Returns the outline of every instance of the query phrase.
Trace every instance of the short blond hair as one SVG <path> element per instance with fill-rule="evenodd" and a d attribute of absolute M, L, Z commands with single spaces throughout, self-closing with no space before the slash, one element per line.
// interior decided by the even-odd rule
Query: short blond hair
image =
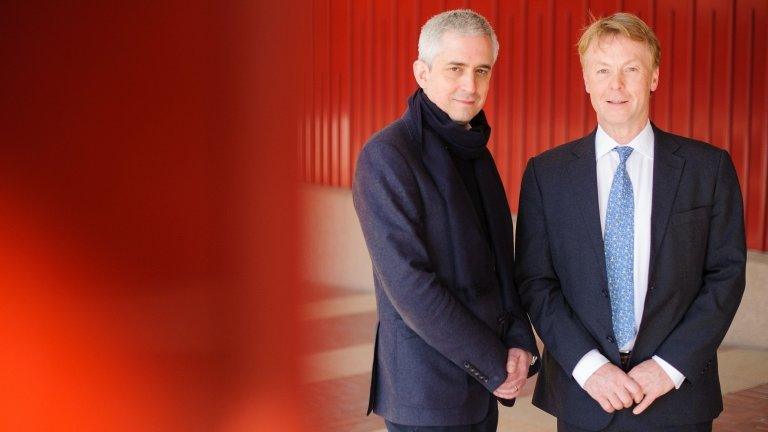
<path fill-rule="evenodd" d="M 632 40 L 646 44 L 650 52 L 654 67 L 658 68 L 660 63 L 661 51 L 658 39 L 653 31 L 647 24 L 634 14 L 622 12 L 619 12 L 608 17 L 597 19 L 592 16 L 592 22 L 585 28 L 578 42 L 577 47 L 582 65 L 584 65 L 584 55 L 593 41 L 597 41 L 606 36 L 611 36 L 622 35 Z"/>

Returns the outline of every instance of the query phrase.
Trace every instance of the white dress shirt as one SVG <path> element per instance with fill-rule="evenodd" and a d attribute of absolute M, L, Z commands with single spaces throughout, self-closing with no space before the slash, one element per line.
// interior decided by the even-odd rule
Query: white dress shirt
<path fill-rule="evenodd" d="M 632 339 L 619 349 L 624 353 L 633 349 L 642 317 L 647 292 L 651 242 L 651 214 L 654 147 L 654 134 L 649 121 L 643 130 L 626 145 L 634 148 L 626 163 L 626 168 L 633 188 L 634 202 L 634 256 L 633 265 L 635 333 Z M 601 228 L 604 233 L 608 201 L 614 175 L 619 163 L 619 155 L 612 149 L 620 145 L 598 125 L 595 141 L 595 147 L 599 211 Z M 598 369 L 610 361 L 595 348 L 583 356 L 571 373 L 583 389 L 588 378 Z M 652 357 L 669 376 L 676 388 L 680 387 L 685 378 L 679 371 L 658 356 Z"/>

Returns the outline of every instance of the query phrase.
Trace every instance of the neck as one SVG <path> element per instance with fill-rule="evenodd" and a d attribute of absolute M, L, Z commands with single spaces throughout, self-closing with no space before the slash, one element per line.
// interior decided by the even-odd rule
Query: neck
<path fill-rule="evenodd" d="M 618 143 L 624 145 L 632 141 L 645 127 L 647 125 L 648 119 L 646 118 L 644 122 L 634 125 L 626 125 L 617 126 L 600 123 L 600 125 L 607 134 Z"/>

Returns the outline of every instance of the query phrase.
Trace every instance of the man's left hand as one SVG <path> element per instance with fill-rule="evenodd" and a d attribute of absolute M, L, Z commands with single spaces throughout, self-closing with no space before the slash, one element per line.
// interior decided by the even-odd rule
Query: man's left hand
<path fill-rule="evenodd" d="M 637 415 L 641 413 L 647 408 L 659 397 L 665 394 L 675 388 L 674 384 L 667 374 L 656 361 L 652 359 L 648 359 L 634 367 L 628 374 L 633 379 L 640 385 L 644 396 L 641 402 L 633 409 L 633 413 Z"/>
<path fill-rule="evenodd" d="M 519 395 L 527 381 L 528 372 L 532 358 L 532 354 L 519 348 L 512 348 L 508 350 L 508 356 L 506 368 L 508 374 L 507 379 L 503 385 L 498 390 L 494 391 L 494 395 L 503 399 L 513 399 Z"/>

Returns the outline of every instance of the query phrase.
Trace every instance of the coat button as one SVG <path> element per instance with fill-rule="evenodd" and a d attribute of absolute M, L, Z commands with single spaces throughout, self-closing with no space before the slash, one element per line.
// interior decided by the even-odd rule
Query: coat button
<path fill-rule="evenodd" d="M 654 284 L 653 286 L 652 284 L 649 288 L 649 291 L 653 291 L 655 288 Z"/>
<path fill-rule="evenodd" d="M 465 362 L 464 365 L 465 368 L 470 368 L 470 364 L 467 362 Z"/>
<path fill-rule="evenodd" d="M 603 289 L 602 292 L 603 296 L 607 298 L 608 296 L 609 298 L 609 292 L 605 289 Z"/>
<path fill-rule="evenodd" d="M 613 336 L 609 335 L 608 334 L 607 339 L 608 341 L 612 343 L 615 343 L 615 340 Z"/>

